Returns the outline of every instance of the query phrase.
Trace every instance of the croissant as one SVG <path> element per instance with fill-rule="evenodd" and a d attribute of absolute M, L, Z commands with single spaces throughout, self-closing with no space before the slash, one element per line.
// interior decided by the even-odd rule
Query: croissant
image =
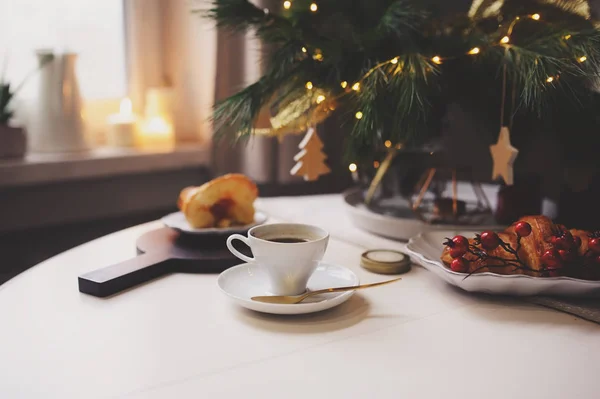
<path fill-rule="evenodd" d="M 197 187 L 186 187 L 180 193 L 177 203 L 178 207 L 185 216 L 188 223 L 194 228 L 221 227 L 226 227 L 237 224 L 242 225 L 253 223 L 255 213 L 254 202 L 258 195 L 258 189 L 255 183 L 243 174 L 226 174 Z"/>
<path fill-rule="evenodd" d="M 598 255 L 591 251 L 589 241 L 599 234 L 582 230 L 572 229 L 568 230 L 565 226 L 553 223 L 547 216 L 525 216 L 497 234 L 503 244 L 491 249 L 484 249 L 480 239 L 474 238 L 468 239 L 470 250 L 461 256 L 467 262 L 460 262 L 465 268 L 463 272 L 468 274 L 487 272 L 505 275 L 523 274 L 535 277 L 555 276 L 560 275 L 595 280 L 600 279 L 600 265 L 598 261 Z M 452 255 L 452 244 L 447 242 L 440 258 L 446 267 L 450 267 L 454 259 Z M 531 232 L 525 236 L 519 236 L 517 225 L 521 222 L 526 222 L 531 228 Z"/>

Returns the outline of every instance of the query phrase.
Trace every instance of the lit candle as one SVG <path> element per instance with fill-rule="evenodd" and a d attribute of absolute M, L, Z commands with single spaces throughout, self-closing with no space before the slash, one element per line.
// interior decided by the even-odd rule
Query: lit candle
<path fill-rule="evenodd" d="M 135 145 L 136 127 L 137 118 L 132 111 L 132 104 L 130 98 L 124 98 L 120 104 L 120 109 L 119 113 L 109 115 L 107 122 L 108 126 L 107 133 L 107 144 L 116 147 L 130 147 Z"/>
<path fill-rule="evenodd" d="M 141 127 L 139 137 L 139 144 L 141 148 L 163 149 L 167 149 L 174 146 L 174 133 L 172 125 L 164 118 L 160 116 L 154 116 L 146 120 Z"/>

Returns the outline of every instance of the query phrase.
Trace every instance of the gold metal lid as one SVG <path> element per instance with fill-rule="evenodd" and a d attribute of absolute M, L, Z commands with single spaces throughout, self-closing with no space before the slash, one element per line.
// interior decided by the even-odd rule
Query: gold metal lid
<path fill-rule="evenodd" d="M 399 251 L 383 249 L 375 249 L 364 252 L 361 256 L 361 266 L 366 269 L 375 273 L 382 274 L 399 274 L 408 272 L 411 267 L 411 262 L 409 256 Z"/>

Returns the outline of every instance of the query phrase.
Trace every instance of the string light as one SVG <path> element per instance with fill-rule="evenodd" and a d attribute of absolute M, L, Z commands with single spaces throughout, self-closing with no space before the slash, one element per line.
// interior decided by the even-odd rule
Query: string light
<path fill-rule="evenodd" d="M 580 63 L 581 61 L 581 63 L 586 61 L 587 59 L 587 57 L 586 56 L 582 56 L 578 59 Z"/>
<path fill-rule="evenodd" d="M 386 140 L 384 143 L 384 144 L 386 148 L 390 148 L 392 145 L 391 141 L 390 140 Z"/>
<path fill-rule="evenodd" d="M 380 166 L 380 162 L 378 161 L 374 161 L 373 164 L 374 168 L 378 168 Z"/>
<path fill-rule="evenodd" d="M 356 172 L 357 168 L 357 165 L 354 163 L 349 164 L 349 168 L 348 166 L 350 172 Z"/>
<path fill-rule="evenodd" d="M 287 0 L 285 1 L 284 1 L 283 5 L 285 9 L 290 9 L 292 4 L 291 1 Z"/>
<path fill-rule="evenodd" d="M 391 63 L 395 65 L 399 63 L 399 57 L 395 57 L 377 65 L 364 76 L 361 80 L 365 78 L 374 71 Z M 510 37 L 513 27 L 521 17 L 516 17 L 510 25 L 507 34 L 500 39 L 500 44 L 508 44 L 510 41 Z M 469 55 L 476 55 L 482 52 L 481 47 L 473 47 L 466 53 Z M 430 60 L 437 65 L 442 64 L 444 60 L 441 56 L 435 55 Z M 320 61 L 323 59 L 321 51 L 316 49 L 313 55 L 313 59 Z M 361 88 L 360 81 L 352 84 L 351 89 L 358 92 Z M 541 15 L 537 13 L 528 16 L 529 18 L 537 21 L 541 19 Z M 309 7 L 312 12 L 316 12 L 319 8 L 314 1 Z M 282 5 L 287 9 L 291 8 L 292 1 L 286 0 Z M 346 89 L 350 84 L 346 81 L 340 81 L 341 88 Z M 558 77 L 548 76 L 545 81 L 550 83 L 559 78 Z M 317 105 L 325 100 L 325 96 L 319 95 L 317 98 Z M 580 63 L 585 62 L 588 58 L 584 55 L 577 58 Z M 310 81 L 304 86 L 309 90 L 313 90 L 313 85 Z M 354 115 L 358 119 L 363 118 L 363 113 L 359 111 Z M 392 148 L 392 143 L 387 139 L 384 144 L 388 148 Z M 568 41 L 572 36 L 570 33 L 562 37 Z M 308 52 L 306 47 L 301 47 L 303 54 Z M 396 67 L 394 74 L 400 72 L 400 67 Z M 432 70 L 430 67 L 428 71 Z"/>

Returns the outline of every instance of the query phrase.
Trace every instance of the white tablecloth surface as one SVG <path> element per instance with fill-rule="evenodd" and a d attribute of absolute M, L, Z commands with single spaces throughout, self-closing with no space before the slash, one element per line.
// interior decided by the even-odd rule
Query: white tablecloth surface
<path fill-rule="evenodd" d="M 318 314 L 289 317 L 261 314 L 235 307 L 218 291 L 215 274 L 170 275 L 105 300 L 77 292 L 77 275 L 136 256 L 134 242 L 140 234 L 161 226 L 156 222 L 127 229 L 67 251 L 23 273 L 0 287 L 0 398 L 304 398 L 529 398 L 599 398 L 600 392 L 597 363 L 600 356 L 600 327 L 573 316 L 506 298 L 469 295 L 449 286 L 422 268 L 414 267 L 399 283 L 356 293 L 346 304 Z M 364 284 L 388 278 L 365 271 L 359 267 L 359 255 L 368 247 L 402 248 L 402 244 L 359 231 L 345 218 L 339 195 L 307 197 L 261 199 L 258 206 L 269 213 L 272 221 L 293 221 L 318 224 L 331 232 L 332 238 L 324 259 L 352 268 Z"/>

